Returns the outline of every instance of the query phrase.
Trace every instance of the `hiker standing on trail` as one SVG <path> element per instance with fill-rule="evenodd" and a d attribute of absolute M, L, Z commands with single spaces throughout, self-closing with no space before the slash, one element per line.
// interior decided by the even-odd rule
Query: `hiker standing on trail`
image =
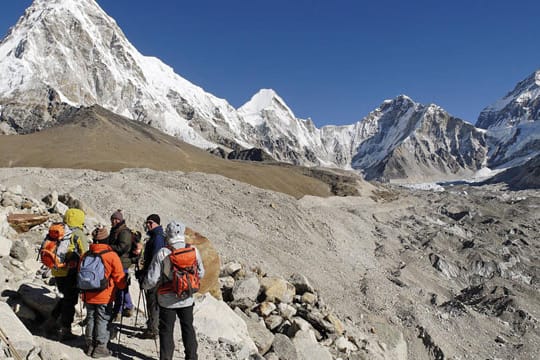
<path fill-rule="evenodd" d="M 127 227 L 121 210 L 116 210 L 111 216 L 111 231 L 109 237 L 108 242 L 111 247 L 119 256 L 126 276 L 128 276 L 128 271 L 132 261 L 130 257 L 130 252 L 132 244 L 132 239 L 131 230 Z M 133 312 L 133 305 L 131 297 L 129 293 L 129 282 L 128 285 L 124 290 L 117 291 L 113 312 L 113 320 L 120 312 L 123 317 L 131 317 Z"/>
<path fill-rule="evenodd" d="M 95 256 L 95 254 L 100 254 L 104 271 L 103 278 L 106 282 L 104 290 L 89 290 L 83 291 L 83 301 L 85 302 L 87 311 L 87 322 L 85 334 L 85 340 L 86 346 L 85 351 L 86 355 L 98 358 L 112 356 L 107 346 L 110 336 L 110 331 L 109 327 L 113 311 L 113 303 L 117 289 L 123 289 L 127 287 L 126 276 L 120 259 L 116 252 L 107 244 L 109 235 L 106 229 L 102 227 L 94 230 L 92 234 L 94 242 L 90 247 L 89 251 L 81 260 L 81 274 L 85 263 L 85 257 Z"/>
<path fill-rule="evenodd" d="M 141 285 L 148 273 L 152 260 L 159 250 L 165 246 L 165 237 L 162 226 L 160 224 L 160 217 L 156 214 L 151 214 L 146 218 L 145 225 L 149 238 L 145 244 L 143 254 L 143 264 L 142 268 L 136 272 L 136 277 Z M 157 300 L 157 286 L 155 287 L 144 291 L 147 305 L 147 329 L 141 334 L 141 338 L 146 339 L 153 339 L 157 338 L 159 329 L 159 306 Z"/>
<path fill-rule="evenodd" d="M 185 250 L 182 254 L 193 259 L 194 270 L 199 279 L 204 276 L 204 268 L 200 254 L 198 250 L 185 243 L 185 225 L 177 221 L 173 221 L 166 226 L 166 238 L 167 246 L 160 249 L 151 262 L 147 275 L 143 282 L 143 289 L 151 289 L 158 285 L 159 321 L 160 360 L 172 360 L 175 347 L 174 340 L 174 327 L 177 315 L 180 321 L 182 340 L 185 347 L 185 360 L 197 360 L 197 343 L 195 330 L 193 326 L 193 314 L 194 300 L 192 294 L 188 294 L 183 300 L 178 294 L 172 285 L 174 277 L 174 267 L 171 262 L 177 259 L 171 260 L 172 255 Z"/>
<path fill-rule="evenodd" d="M 78 301 L 78 296 L 79 292 L 76 286 L 77 267 L 81 256 L 88 250 L 88 242 L 83 230 L 85 215 L 83 211 L 79 209 L 72 208 L 67 210 L 64 215 L 64 229 L 63 240 L 59 242 L 56 253 L 62 260 L 62 266 L 52 266 L 51 273 L 54 278 L 59 291 L 63 296 L 52 311 L 51 318 L 44 325 L 44 329 L 49 333 L 58 335 L 60 340 L 73 340 L 75 337 L 71 330 L 71 326 L 74 319 L 76 305 Z M 57 328 L 58 319 L 60 322 L 60 329 Z"/>

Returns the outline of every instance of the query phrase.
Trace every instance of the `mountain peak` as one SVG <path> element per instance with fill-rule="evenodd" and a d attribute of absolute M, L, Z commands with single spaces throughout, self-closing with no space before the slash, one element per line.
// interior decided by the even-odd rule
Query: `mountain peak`
<path fill-rule="evenodd" d="M 274 111 L 283 115 L 288 119 L 295 119 L 294 113 L 292 111 L 281 97 L 272 89 L 260 89 L 252 98 L 238 109 L 239 114 L 249 123 L 255 126 L 260 124 L 263 120 L 260 115 L 263 111 Z"/>

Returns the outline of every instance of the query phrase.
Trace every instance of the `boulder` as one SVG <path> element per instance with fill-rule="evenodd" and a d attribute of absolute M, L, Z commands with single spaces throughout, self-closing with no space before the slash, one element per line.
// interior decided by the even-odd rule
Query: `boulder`
<path fill-rule="evenodd" d="M 209 293 L 217 299 L 221 300 L 222 298 L 219 279 L 220 269 L 221 264 L 219 255 L 210 240 L 200 234 L 189 228 L 186 228 L 185 237 L 186 235 L 186 243 L 194 245 L 200 252 L 203 262 L 205 270 L 205 275 L 201 282 L 200 293 Z"/>
<path fill-rule="evenodd" d="M 50 317 L 50 313 L 51 314 L 59 299 L 56 294 L 52 289 L 47 287 L 31 283 L 24 283 L 19 287 L 18 292 L 22 299 L 25 304 L 42 315 L 46 318 Z"/>
<path fill-rule="evenodd" d="M 198 333 L 202 333 L 208 338 L 216 342 L 224 340 L 239 349 L 250 349 L 250 353 L 257 353 L 257 347 L 249 335 L 248 328 L 245 321 L 224 302 L 216 299 L 208 294 L 205 294 L 198 298 L 195 304 L 194 313 L 194 326 Z"/>
<path fill-rule="evenodd" d="M 280 314 L 283 318 L 291 320 L 294 315 L 295 315 L 297 311 L 296 308 L 288 304 L 282 303 L 281 302 L 278 306 L 278 309 Z"/>
<path fill-rule="evenodd" d="M 260 284 L 258 278 L 254 276 L 241 280 L 236 282 L 234 287 L 232 293 L 234 300 L 239 301 L 237 300 L 247 299 L 252 301 L 256 300 L 259 294 L 260 288 Z"/>
<path fill-rule="evenodd" d="M 264 301 L 266 302 L 263 302 L 259 305 L 258 310 L 259 314 L 264 317 L 268 316 L 276 309 L 276 305 L 274 303 Z"/>
<path fill-rule="evenodd" d="M 16 240 L 12 245 L 10 251 L 10 256 L 22 262 L 24 262 L 28 256 L 28 250 L 24 242 L 20 240 Z"/>
<path fill-rule="evenodd" d="M 6 208 L 0 207 L 0 235 L 9 238 L 15 235 L 16 231 L 12 228 L 7 220 L 10 211 L 9 208 Z"/>
<path fill-rule="evenodd" d="M 293 300 L 296 293 L 296 289 L 292 284 L 281 278 L 275 277 L 266 277 L 261 280 L 261 286 L 265 295 L 266 300 L 269 301 L 279 303 L 291 303 Z"/>
<path fill-rule="evenodd" d="M 0 235 L 0 258 L 4 258 L 8 256 L 9 256 L 12 245 L 12 241 Z"/>
<path fill-rule="evenodd" d="M 259 353 L 264 355 L 269 350 L 272 345 L 274 339 L 274 335 L 260 322 L 256 320 L 251 318 L 245 314 L 239 309 L 235 309 L 235 313 L 242 318 L 245 322 L 247 326 L 249 335 L 254 342 L 258 349 Z"/>
<path fill-rule="evenodd" d="M 306 292 L 314 293 L 315 291 L 313 287 L 308 280 L 304 275 L 297 273 L 293 273 L 289 279 L 289 282 L 295 286 L 296 290 L 296 294 L 301 295 L 305 293 Z"/>
<path fill-rule="evenodd" d="M 315 336 L 314 332 L 309 330 L 308 331 L 300 330 L 294 337 L 293 342 L 299 355 L 298 360 L 310 360 L 314 359 L 321 360 L 332 360 L 332 356 L 329 351 L 318 343 Z"/>
<path fill-rule="evenodd" d="M 272 348 L 273 352 L 277 355 L 280 360 L 297 360 L 299 357 L 295 346 L 293 342 L 290 338 L 285 335 L 281 334 L 276 334 L 273 341 Z"/>
<path fill-rule="evenodd" d="M 0 329 L 3 335 L 9 340 L 10 344 L 19 356 L 14 358 L 26 359 L 36 346 L 33 335 L 30 332 L 22 323 L 15 314 L 7 303 L 0 302 Z"/>
<path fill-rule="evenodd" d="M 49 215 L 25 214 L 10 214 L 7 216 L 7 220 L 11 227 L 20 233 L 26 232 L 31 228 L 37 225 L 41 224 L 45 222 L 49 219 Z"/>
<path fill-rule="evenodd" d="M 221 276 L 233 276 L 239 271 L 242 269 L 242 265 L 240 263 L 234 262 L 228 262 L 221 270 Z"/>

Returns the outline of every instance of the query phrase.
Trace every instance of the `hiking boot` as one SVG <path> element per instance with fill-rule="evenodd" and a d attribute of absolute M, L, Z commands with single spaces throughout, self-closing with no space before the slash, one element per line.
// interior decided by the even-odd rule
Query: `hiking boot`
<path fill-rule="evenodd" d="M 156 339 L 158 335 L 157 332 L 147 329 L 142 333 L 141 333 L 139 337 L 142 339 Z"/>
<path fill-rule="evenodd" d="M 68 341 L 76 339 L 77 337 L 76 335 L 72 333 L 71 328 L 63 327 L 58 331 L 58 336 L 60 341 Z"/>
<path fill-rule="evenodd" d="M 133 309 L 123 309 L 122 314 L 122 316 L 128 318 L 133 316 Z"/>
<path fill-rule="evenodd" d="M 86 342 L 85 346 L 84 351 L 87 356 L 91 356 L 94 350 L 94 345 L 92 340 L 86 340 Z"/>
<path fill-rule="evenodd" d="M 92 358 L 103 358 L 112 356 L 110 351 L 105 344 L 100 344 L 95 347 L 93 352 L 92 354 Z"/>

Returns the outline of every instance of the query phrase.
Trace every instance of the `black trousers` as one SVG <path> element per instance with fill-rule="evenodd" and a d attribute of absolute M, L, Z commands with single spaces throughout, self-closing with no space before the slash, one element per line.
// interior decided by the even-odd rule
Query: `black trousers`
<path fill-rule="evenodd" d="M 74 319 L 75 309 L 78 299 L 79 291 L 76 286 L 76 281 L 77 271 L 72 271 L 65 277 L 56 277 L 55 280 L 59 291 L 63 294 L 63 298 L 58 302 L 52 313 L 53 318 L 57 319 L 60 318 L 60 323 L 62 327 L 71 329 L 71 325 Z"/>
<path fill-rule="evenodd" d="M 198 346 L 196 338 L 196 334 L 193 325 L 193 305 L 189 307 L 171 309 L 160 306 L 159 317 L 160 358 L 160 360 L 172 360 L 175 348 L 174 339 L 174 327 L 177 315 L 180 320 L 182 339 L 185 350 L 185 360 L 197 360 L 197 350 Z"/>
<path fill-rule="evenodd" d="M 159 306 L 157 298 L 157 287 L 145 291 L 145 295 L 147 307 L 147 330 L 157 334 L 159 330 Z"/>

